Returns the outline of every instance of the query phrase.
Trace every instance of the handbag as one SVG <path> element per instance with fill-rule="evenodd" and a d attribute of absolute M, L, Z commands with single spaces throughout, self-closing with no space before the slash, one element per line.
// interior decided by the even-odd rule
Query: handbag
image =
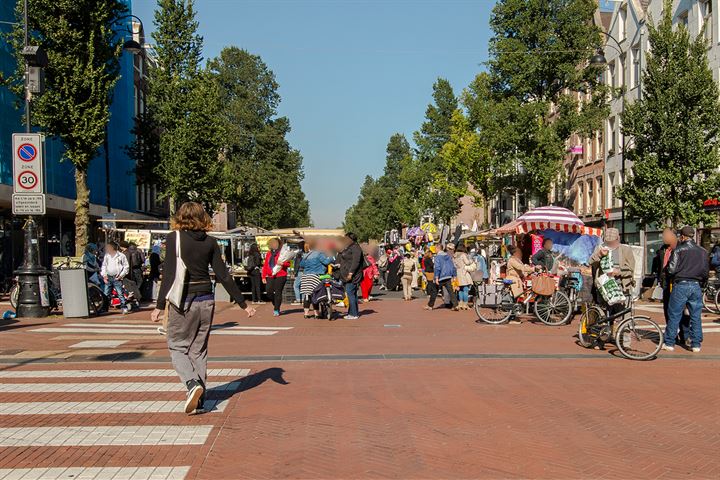
<path fill-rule="evenodd" d="M 539 276 L 534 278 L 532 282 L 532 291 L 536 294 L 542 296 L 551 296 L 555 292 L 556 288 L 556 284 L 554 279 L 550 277 L 546 276 Z"/>
<path fill-rule="evenodd" d="M 187 268 L 181 257 L 181 240 L 180 232 L 176 231 L 177 235 L 176 248 L 176 262 L 175 277 L 172 285 L 166 297 L 166 300 L 171 303 L 177 308 L 182 308 L 183 295 L 185 286 L 185 281 L 187 273 Z"/>

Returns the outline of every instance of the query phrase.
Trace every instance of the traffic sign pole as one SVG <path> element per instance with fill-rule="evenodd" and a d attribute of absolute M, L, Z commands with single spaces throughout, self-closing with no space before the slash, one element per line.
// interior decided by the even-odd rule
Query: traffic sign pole
<path fill-rule="evenodd" d="M 18 276 L 19 292 L 17 311 L 17 317 L 46 317 L 49 313 L 49 305 L 46 279 L 50 272 L 40 265 L 37 226 L 34 215 L 45 215 L 45 207 L 43 156 L 43 137 L 39 134 L 26 133 L 13 135 L 13 165 L 14 193 L 12 198 L 13 214 L 18 215 L 28 215 L 24 228 L 24 260 L 19 269 L 14 272 Z"/>

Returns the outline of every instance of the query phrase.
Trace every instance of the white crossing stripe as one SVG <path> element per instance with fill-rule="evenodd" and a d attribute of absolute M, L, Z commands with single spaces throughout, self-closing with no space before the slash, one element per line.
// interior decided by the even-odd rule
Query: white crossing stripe
<path fill-rule="evenodd" d="M 81 349 L 84 348 L 116 348 L 121 345 L 127 343 L 127 340 L 88 340 L 86 341 L 82 341 L 73 345 L 70 345 L 69 348 Z"/>
<path fill-rule="evenodd" d="M 0 378 L 107 378 L 130 377 L 135 378 L 158 377 L 176 377 L 177 373 L 172 369 L 135 369 L 113 370 L 92 370 L 88 369 L 84 370 L 79 369 L 77 370 L 28 370 L 14 371 L 10 370 L 0 371 Z M 247 369 L 228 368 L 226 369 L 208 369 L 208 377 L 220 376 L 239 377 L 247 376 L 251 370 Z"/>
<path fill-rule="evenodd" d="M 83 333 L 88 334 L 92 333 L 107 334 L 149 334 L 151 330 L 135 328 L 134 329 L 126 328 L 114 329 L 116 328 L 91 328 L 69 327 L 65 328 L 61 327 L 48 327 L 31 330 L 31 332 L 40 333 Z M 277 330 L 233 330 L 230 328 L 224 328 L 222 329 L 213 329 L 212 333 L 218 335 L 236 335 L 259 336 L 267 336 L 279 333 Z"/>
<path fill-rule="evenodd" d="M 62 326 L 66 327 L 85 327 L 108 328 L 130 328 L 134 329 L 141 328 L 146 328 L 152 330 L 157 330 L 157 325 L 137 324 L 111 324 L 89 323 L 70 323 Z M 228 329 L 255 330 L 270 330 L 274 331 L 279 330 L 290 330 L 295 327 L 278 327 L 250 326 L 233 325 L 228 327 L 221 325 L 215 325 L 211 327 L 213 330 Z"/>
<path fill-rule="evenodd" d="M 0 415 L 74 415 L 97 414 L 137 414 L 160 413 L 184 413 L 185 401 L 163 401 L 133 401 L 79 402 L 24 402 L 0 403 Z M 227 404 L 227 400 L 205 400 L 204 407 L 207 412 L 217 411 L 222 412 Z"/>
<path fill-rule="evenodd" d="M 103 446 L 146 445 L 150 446 L 163 445 L 200 445 L 204 444 L 213 427 L 209 425 L 189 426 L 152 425 L 148 426 L 96 426 L 74 427 L 70 426 L 54 427 L 18 427 L 0 428 L 0 447 L 71 446 Z"/>
<path fill-rule="evenodd" d="M 120 383 L 0 383 L 0 393 L 111 393 L 164 392 L 187 392 L 186 386 L 178 382 L 171 383 L 137 382 L 124 382 Z M 240 382 L 235 381 L 231 382 L 209 382 L 210 392 L 233 392 L 239 389 Z"/>
<path fill-rule="evenodd" d="M 87 480 L 91 479 L 96 480 L 183 480 L 190 469 L 189 465 L 176 467 L 75 467 L 39 468 L 0 469 L 0 480 Z"/>

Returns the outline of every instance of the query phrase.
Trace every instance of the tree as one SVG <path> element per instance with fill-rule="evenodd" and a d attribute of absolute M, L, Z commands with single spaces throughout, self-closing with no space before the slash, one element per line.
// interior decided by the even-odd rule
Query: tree
<path fill-rule="evenodd" d="M 222 104 L 221 120 L 225 129 L 224 150 L 228 161 L 232 166 L 232 187 L 228 201 L 235 205 L 239 220 L 244 223 L 270 228 L 284 228 L 310 225 L 309 206 L 300 184 L 304 178 L 301 154 L 291 147 L 286 138 L 290 131 L 290 121 L 284 117 L 277 117 L 277 108 L 280 102 L 277 83 L 274 74 L 260 57 L 236 47 L 226 47 L 216 59 L 209 61 L 209 67 L 219 91 Z"/>
<path fill-rule="evenodd" d="M 418 190 L 420 209 L 420 214 L 431 213 L 439 220 L 447 222 L 458 213 L 460 207 L 459 198 L 449 189 L 443 190 L 432 187 L 432 179 L 439 175 L 442 170 L 439 160 L 440 151 L 445 143 L 450 139 L 453 113 L 458 109 L 458 101 L 449 82 L 445 79 L 439 78 L 433 86 L 433 103 L 426 108 L 426 119 L 419 131 L 415 133 L 414 138 L 417 148 L 417 165 L 412 165 L 418 170 L 413 173 L 414 180 L 425 179 L 425 187 Z M 416 223 L 419 219 L 419 215 L 409 222 Z"/>
<path fill-rule="evenodd" d="M 46 69 L 46 89 L 44 94 L 33 99 L 33 123 L 40 126 L 47 134 L 59 137 L 65 146 L 64 156 L 74 165 L 76 190 L 75 213 L 75 243 L 77 255 L 82 255 L 88 241 L 90 194 L 87 182 L 87 174 L 90 163 L 105 140 L 112 92 L 119 75 L 118 59 L 122 53 L 122 37 L 117 35 L 113 28 L 127 9 L 118 0 L 58 0 L 51 2 L 40 0 L 30 0 L 28 12 L 31 44 L 39 45 L 47 52 L 49 63 Z M 13 78 L 8 79 L 22 99 L 23 93 L 24 63 L 21 53 L 24 42 L 22 27 L 15 27 L 9 38 L 18 59 L 18 68 Z M 18 2 L 16 13 L 18 22 L 22 23 L 24 2 Z"/>
<path fill-rule="evenodd" d="M 623 134 L 633 137 L 632 147 L 626 153 L 628 160 L 632 161 L 632 175 L 618 193 L 630 215 L 637 218 L 644 224 L 668 222 L 676 227 L 683 223 L 695 225 L 713 220 L 710 214 L 702 210 L 703 201 L 716 195 L 720 189 L 720 162 L 718 138 L 720 131 L 720 92 L 708 65 L 706 37 L 700 32 L 693 41 L 684 25 L 673 29 L 671 4 L 666 0 L 661 19 L 657 27 L 652 21 L 648 22 L 649 50 L 646 69 L 642 75 L 642 99 L 627 106 L 622 117 Z"/>
<path fill-rule="evenodd" d="M 589 58 L 601 47 L 600 29 L 592 22 L 598 3 L 594 0 L 500 0 L 493 9 L 490 24 L 495 36 L 490 41 L 491 58 L 488 62 L 494 101 L 504 105 L 500 108 L 506 115 L 506 133 L 517 141 L 512 160 L 518 162 L 520 173 L 514 183 L 516 187 L 547 197 L 552 185 L 560 177 L 567 141 L 573 132 L 588 136 L 602 125 L 602 120 L 607 116 L 606 89 L 600 81 L 600 68 L 589 64 Z M 581 102 L 574 96 L 578 93 L 593 93 L 590 100 Z"/>
<path fill-rule="evenodd" d="M 195 20 L 194 0 L 158 0 L 158 8 L 155 12 L 156 31 L 152 34 L 156 44 L 158 66 L 149 70 L 148 93 L 146 99 L 147 115 L 139 121 L 142 128 L 135 128 L 138 135 L 135 145 L 130 149 L 131 153 L 157 152 L 157 155 L 134 157 L 139 164 L 138 175 L 158 185 L 162 198 L 169 198 L 172 215 L 177 201 L 193 200 L 203 203 L 210 212 L 228 197 L 231 186 L 230 167 L 221 149 L 225 136 L 220 116 L 223 108 L 218 87 L 210 74 L 201 68 L 202 54 L 202 38 L 197 33 L 198 24 Z"/>
<path fill-rule="evenodd" d="M 404 168 L 407 161 L 412 161 L 412 153 L 411 148 L 404 135 L 397 133 L 390 137 L 386 150 L 386 161 L 383 175 L 376 180 L 371 177 L 367 176 L 360 192 L 357 202 L 347 210 L 344 224 L 347 229 L 357 233 L 362 241 L 381 238 L 384 232 L 398 227 L 404 212 L 404 197 L 401 190 L 405 184 L 403 176 Z M 412 217 L 417 218 L 417 214 L 413 212 Z"/>

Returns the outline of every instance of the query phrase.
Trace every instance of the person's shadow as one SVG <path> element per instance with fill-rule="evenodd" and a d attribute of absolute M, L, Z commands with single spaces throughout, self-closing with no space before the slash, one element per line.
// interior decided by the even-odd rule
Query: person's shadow
<path fill-rule="evenodd" d="M 240 383 L 240 387 L 233 393 L 241 393 L 257 387 L 269 380 L 281 385 L 288 385 L 289 383 L 283 377 L 286 370 L 276 367 L 266 369 L 243 378 Z"/>

